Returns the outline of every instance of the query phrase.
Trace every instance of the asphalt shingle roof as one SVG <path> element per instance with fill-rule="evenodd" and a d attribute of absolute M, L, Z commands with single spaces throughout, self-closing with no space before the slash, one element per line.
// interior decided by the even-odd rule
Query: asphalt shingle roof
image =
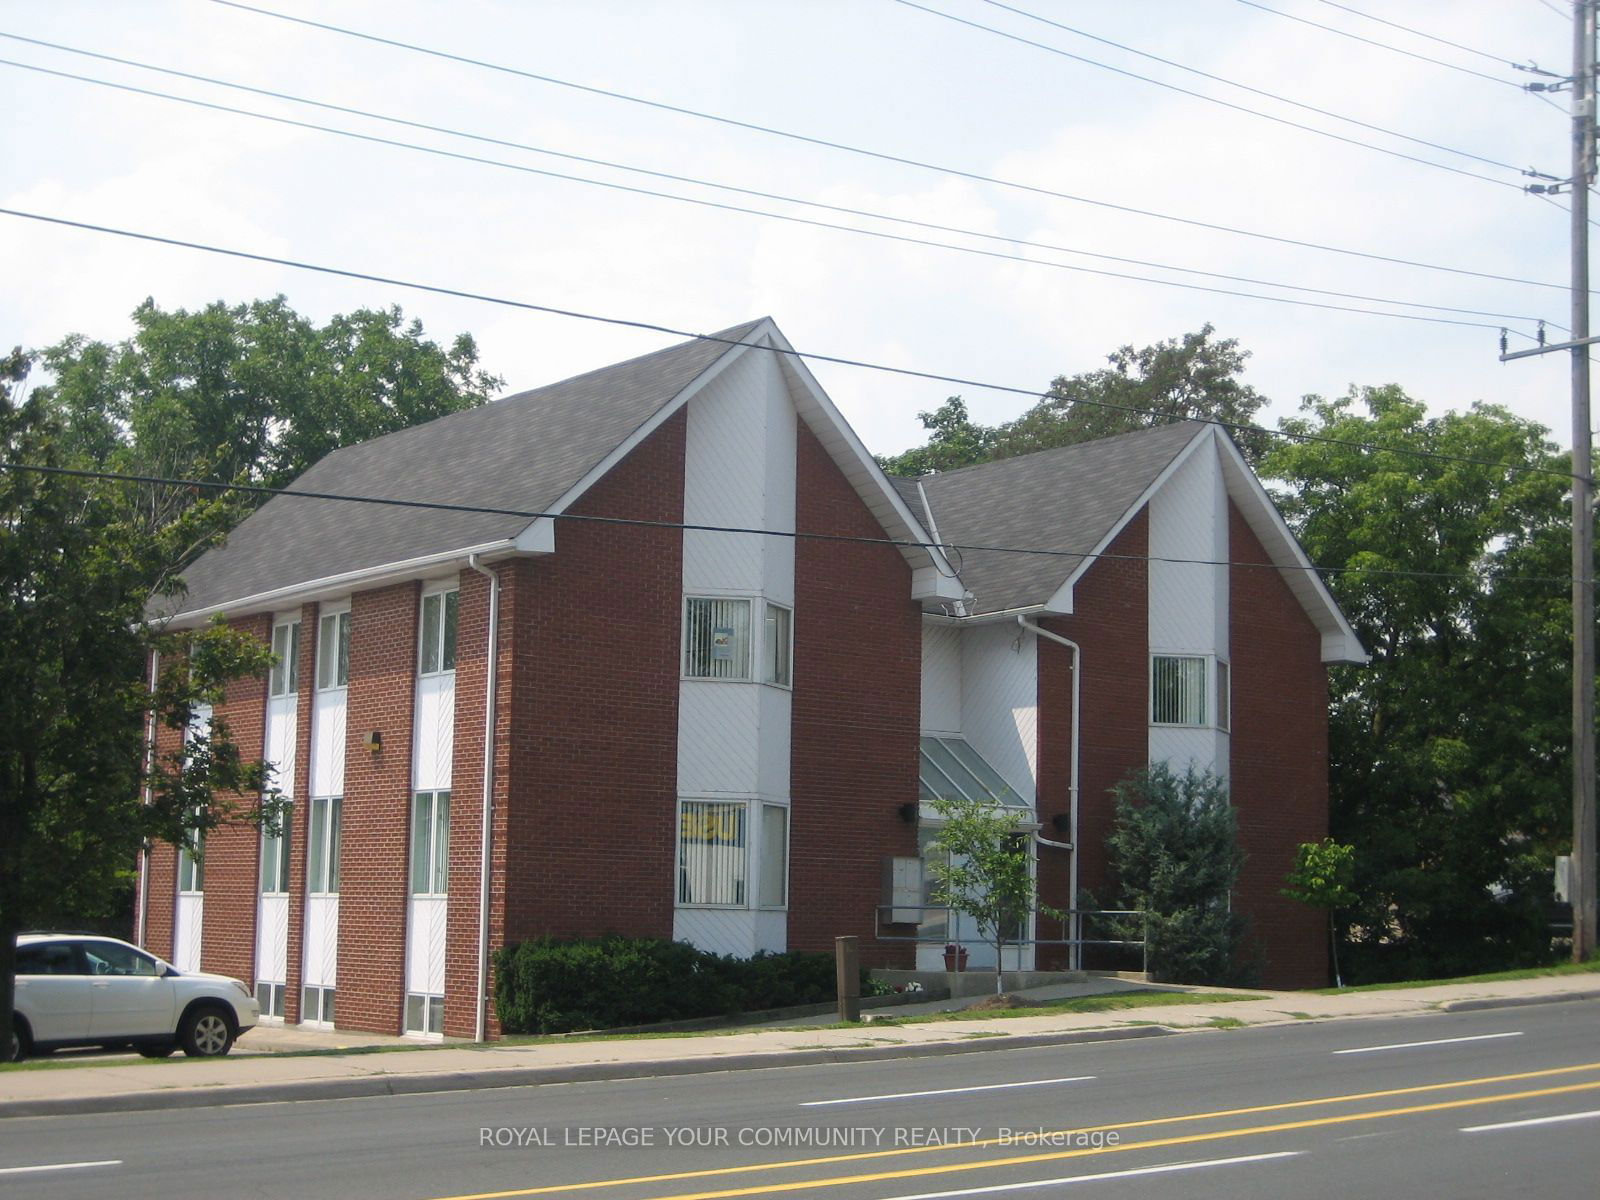
<path fill-rule="evenodd" d="M 941 542 L 948 545 L 984 545 L 1091 552 L 1203 426 L 1194 422 L 1180 422 L 923 477 L 920 481 Z M 1080 555 L 1032 555 L 964 549 L 953 555 L 964 585 L 977 598 L 968 608 L 975 615 L 1045 603 L 1083 560 Z M 918 481 L 895 481 L 904 497 L 904 484 Z"/>
<path fill-rule="evenodd" d="M 545 510 L 730 348 L 725 341 L 691 341 L 332 452 L 299 477 L 289 490 L 440 502 L 533 512 Z M 168 611 L 182 616 L 294 585 L 512 538 L 531 522 L 523 517 L 441 511 L 279 496 L 270 500 L 233 531 L 225 545 L 205 553 L 184 575 L 188 595 Z M 762 323 L 760 318 L 712 336 L 738 343 Z"/>

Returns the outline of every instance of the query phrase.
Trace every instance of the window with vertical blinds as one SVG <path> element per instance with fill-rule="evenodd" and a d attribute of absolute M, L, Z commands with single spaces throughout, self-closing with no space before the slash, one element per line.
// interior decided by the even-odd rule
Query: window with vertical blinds
<path fill-rule="evenodd" d="M 679 904 L 742 906 L 746 905 L 747 861 L 747 805 L 743 802 L 701 801 L 682 801 L 680 812 L 678 876 L 678 900 Z"/>
<path fill-rule="evenodd" d="M 1151 659 L 1151 721 L 1156 724 L 1203 726 L 1207 724 L 1207 658 L 1200 656 L 1178 656 L 1156 655 Z"/>
<path fill-rule="evenodd" d="M 744 598 L 688 597 L 685 603 L 684 676 L 692 678 L 747 680 L 751 677 L 750 658 L 750 633 L 752 601 Z"/>

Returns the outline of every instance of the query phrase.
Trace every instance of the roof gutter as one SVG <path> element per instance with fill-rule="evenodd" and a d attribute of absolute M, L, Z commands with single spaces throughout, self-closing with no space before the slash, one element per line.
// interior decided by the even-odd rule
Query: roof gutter
<path fill-rule="evenodd" d="M 494 542 L 460 548 L 306 581 L 175 614 L 165 621 L 169 627 L 197 626 L 213 616 L 224 613 L 237 616 L 284 607 L 287 602 L 304 603 L 340 595 L 375 585 L 409 578 L 432 567 L 471 560 L 486 555 L 507 555 L 518 551 L 514 539 L 501 539 Z"/>
<path fill-rule="evenodd" d="M 1081 647 L 1072 640 L 1042 628 L 1019 613 L 1015 618 L 1018 625 L 1040 637 L 1056 642 L 1069 648 L 1072 653 L 1072 741 L 1070 773 L 1070 826 L 1073 842 L 1059 842 L 1045 839 L 1036 830 L 1032 836 L 1038 845 L 1070 851 L 1069 870 L 1069 903 L 1075 909 L 1077 905 L 1079 858 L 1075 847 L 1079 826 L 1079 796 L 1081 721 Z M 1082 948 L 1074 927 L 1071 954 L 1072 969 L 1080 969 Z"/>
<path fill-rule="evenodd" d="M 480 889 L 478 919 L 477 982 L 475 1009 L 475 1041 L 486 1041 L 487 1013 L 489 911 L 492 874 L 491 852 L 492 836 L 498 649 L 500 582 L 498 573 L 483 566 L 477 553 L 468 556 L 468 567 L 489 579 L 489 603 L 487 641 L 483 781 L 480 851 Z"/>

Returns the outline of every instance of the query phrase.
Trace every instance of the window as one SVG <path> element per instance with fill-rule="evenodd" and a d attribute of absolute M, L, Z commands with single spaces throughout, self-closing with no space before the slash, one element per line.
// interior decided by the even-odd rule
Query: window
<path fill-rule="evenodd" d="M 263 829 L 260 887 L 262 894 L 287 894 L 291 843 L 291 813 L 289 807 L 284 807 L 279 822 L 279 832 L 274 835 Z"/>
<path fill-rule="evenodd" d="M 157 977 L 162 973 L 155 960 L 131 947 L 117 943 L 96 941 L 86 941 L 81 944 L 89 974 L 97 975 Z"/>
<path fill-rule="evenodd" d="M 203 857 L 204 834 L 196 831 L 190 834 L 188 843 L 178 851 L 178 885 L 180 893 L 200 893 L 203 889 Z"/>
<path fill-rule="evenodd" d="M 79 975 L 87 973 L 85 966 L 73 945 L 58 943 L 19 945 L 15 953 L 15 974 L 20 975 Z"/>
<path fill-rule="evenodd" d="M 456 657 L 459 591 L 453 590 L 423 595 L 422 603 L 419 672 L 429 674 L 453 671 L 456 665 Z"/>
<path fill-rule="evenodd" d="M 760 880 L 759 905 L 764 908 L 781 908 L 787 904 L 787 875 L 788 809 L 782 806 L 766 804 L 761 807 Z"/>
<path fill-rule="evenodd" d="M 340 850 L 342 798 L 338 797 L 313 798 L 310 802 L 310 823 L 308 827 L 308 888 L 311 894 L 336 895 L 339 891 Z"/>
<path fill-rule="evenodd" d="M 1231 675 L 1229 663 L 1220 659 L 1216 661 L 1217 683 L 1216 710 L 1217 717 L 1216 724 L 1219 729 L 1227 732 L 1231 727 Z"/>
<path fill-rule="evenodd" d="M 746 823 L 748 807 L 745 802 L 720 802 L 687 800 L 682 802 L 680 814 L 678 880 L 678 903 L 688 905 L 744 906 L 746 902 Z"/>
<path fill-rule="evenodd" d="M 448 890 L 448 842 L 450 793 L 446 791 L 416 793 L 414 797 L 412 815 L 411 868 L 411 890 L 414 895 L 444 895 Z"/>
<path fill-rule="evenodd" d="M 768 602 L 765 606 L 764 635 L 764 682 L 787 686 L 791 686 L 792 626 L 792 613 L 788 608 Z"/>
<path fill-rule="evenodd" d="M 335 1020 L 335 989 L 331 987 L 307 986 L 302 990 L 301 1022 L 306 1023 L 316 1023 L 332 1026 Z"/>
<path fill-rule="evenodd" d="M 284 984 L 261 981 L 256 984 L 255 995 L 262 1016 L 282 1020 L 285 1015 L 285 999 L 286 989 Z"/>
<path fill-rule="evenodd" d="M 409 993 L 406 997 L 405 1020 L 405 1032 L 432 1035 L 442 1034 L 443 1014 L 443 996 Z"/>
<path fill-rule="evenodd" d="M 744 598 L 723 598 L 689 597 L 686 602 L 684 676 L 691 678 L 750 680 L 750 629 L 752 601 Z"/>
<path fill-rule="evenodd" d="M 1151 690 L 1151 722 L 1157 724 L 1203 726 L 1208 723 L 1206 692 L 1207 658 L 1200 656 L 1176 656 L 1158 655 L 1152 657 Z"/>
<path fill-rule="evenodd" d="M 323 615 L 319 622 L 318 652 L 316 685 L 319 691 L 344 687 L 348 685 L 351 620 L 350 611 Z"/>
<path fill-rule="evenodd" d="M 292 621 L 274 625 L 272 633 L 272 651 L 277 660 L 270 673 L 269 692 L 272 697 L 279 697 L 295 694 L 298 690 L 298 666 L 300 638 L 300 621 Z"/>

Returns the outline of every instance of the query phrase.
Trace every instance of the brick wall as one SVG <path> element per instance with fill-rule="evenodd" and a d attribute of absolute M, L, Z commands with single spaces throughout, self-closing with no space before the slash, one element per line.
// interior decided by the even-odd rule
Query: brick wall
<path fill-rule="evenodd" d="M 254 823 L 240 822 L 221 826 L 207 835 L 204 850 L 204 899 L 202 923 L 201 962 L 202 970 L 236 977 L 253 986 L 260 849 L 260 830 Z M 256 761 L 263 757 L 268 680 L 265 674 L 233 681 L 226 687 L 223 703 L 214 708 L 214 721 L 224 721 L 243 760 Z M 272 617 L 266 614 L 230 622 L 230 627 L 270 644 Z M 218 800 L 252 811 L 259 803 L 259 795 L 220 796 Z"/>
<path fill-rule="evenodd" d="M 794 684 L 791 759 L 791 841 L 788 943 L 791 949 L 831 950 L 833 937 L 856 934 L 861 940 L 862 961 L 869 966 L 911 966 L 912 947 L 874 942 L 874 909 L 882 900 L 883 859 L 917 854 L 915 827 L 900 819 L 898 806 L 917 801 L 920 709 L 921 621 L 919 606 L 911 600 L 911 572 L 900 552 L 891 547 L 800 539 L 795 546 Z M 803 421 L 798 428 L 796 530 L 881 538 L 884 531 Z"/>
<path fill-rule="evenodd" d="M 545 933 L 582 937 L 615 931 L 671 937 L 673 913 L 672 871 L 676 798 L 682 538 L 679 530 L 568 521 L 557 523 L 556 555 L 515 567 L 514 602 L 507 615 L 515 640 L 511 666 L 510 789 L 506 852 L 505 939 L 515 941 Z M 629 454 L 574 506 L 575 514 L 682 521 L 686 412 L 679 411 Z M 473 752 L 459 740 L 458 754 Z"/>
<path fill-rule="evenodd" d="M 1231 789 L 1247 859 L 1235 899 L 1237 908 L 1247 916 L 1264 955 L 1263 984 L 1273 987 L 1313 987 L 1327 984 L 1327 937 L 1325 916 L 1278 894 L 1299 842 L 1320 840 L 1328 831 L 1327 680 L 1318 633 L 1277 570 L 1235 565 L 1229 570 L 1232 709 Z M 1268 563 L 1268 555 L 1240 513 L 1230 503 L 1229 558 L 1234 563 Z"/>
<path fill-rule="evenodd" d="M 1073 640 L 1082 648 L 1081 727 L 1079 822 L 1074 837 L 1079 853 L 1079 888 L 1092 892 L 1100 907 L 1110 904 L 1112 887 L 1104 841 L 1113 828 L 1115 808 L 1110 789 L 1130 772 L 1148 764 L 1147 688 L 1148 632 L 1147 510 L 1141 510 L 1107 548 L 1108 555 L 1127 555 L 1131 558 L 1104 557 L 1090 566 L 1074 591 L 1074 615 L 1044 618 L 1040 626 Z M 1051 816 L 1071 811 L 1072 653 L 1066 646 L 1039 639 L 1039 813 L 1052 839 Z M 1041 897 L 1055 907 L 1072 908 L 1067 852 L 1039 848 L 1039 872 Z M 1043 954 L 1041 960 L 1059 966 L 1060 951 Z"/>
<path fill-rule="evenodd" d="M 409 820 L 419 583 L 407 583 L 353 594 L 352 600 L 350 671 L 347 705 L 346 765 L 342 841 L 337 1020 L 339 1027 L 394 1034 L 400 1032 L 403 1014 Z M 362 744 L 373 730 L 382 734 L 382 750 L 373 754 Z"/>

